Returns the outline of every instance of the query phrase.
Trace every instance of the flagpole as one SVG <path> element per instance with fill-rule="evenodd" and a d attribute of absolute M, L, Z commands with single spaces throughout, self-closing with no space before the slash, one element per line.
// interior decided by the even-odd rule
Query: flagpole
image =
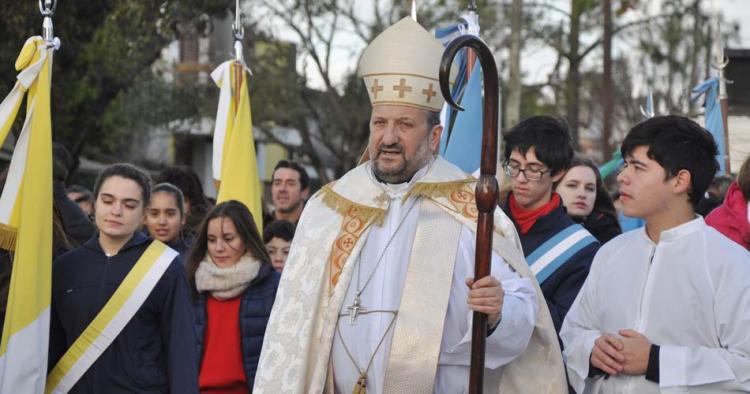
<path fill-rule="evenodd" d="M 468 81 L 473 70 L 476 60 L 476 55 L 474 51 L 468 50 L 466 54 L 466 80 Z M 474 18 L 478 25 L 478 10 L 476 0 L 470 0 L 467 8 L 469 17 Z"/>
<path fill-rule="evenodd" d="M 499 94 L 498 85 L 498 72 L 492 52 L 482 40 L 472 35 L 462 35 L 451 42 L 444 52 L 440 65 L 439 80 L 440 87 L 447 104 L 459 110 L 464 110 L 451 97 L 450 76 L 451 65 L 458 51 L 465 47 L 469 47 L 475 51 L 483 72 L 484 91 L 482 140 L 480 176 L 477 183 L 475 193 L 478 212 L 476 242 L 475 267 L 475 281 L 490 274 L 491 249 L 494 225 L 494 213 L 499 192 L 496 176 L 497 169 L 498 107 Z M 487 313 L 473 312 L 469 393 L 482 394 L 487 328 Z"/>
<path fill-rule="evenodd" d="M 723 43 L 721 37 L 721 30 L 717 28 L 717 32 L 719 35 L 719 44 L 717 50 L 715 62 L 712 66 L 718 70 L 719 90 L 718 99 L 720 104 L 722 119 L 724 133 L 723 133 L 725 152 L 724 160 L 726 173 L 731 175 L 730 160 L 729 138 L 728 121 L 728 98 L 726 84 L 726 80 L 724 71 L 729 62 L 729 61 L 724 53 Z"/>
<path fill-rule="evenodd" d="M 714 61 L 711 66 L 718 71 L 719 90 L 717 98 L 719 101 L 722 119 L 724 147 L 724 167 L 727 174 L 731 174 L 731 168 L 729 142 L 728 117 L 728 99 L 726 85 L 726 80 L 724 71 L 729 62 L 725 54 L 720 22 L 717 11 L 714 17 L 716 28 L 717 39 L 714 47 L 715 51 L 715 56 Z"/>
<path fill-rule="evenodd" d="M 243 50 L 242 43 L 244 36 L 244 28 L 241 24 L 241 19 L 240 0 L 236 0 L 235 21 L 232 26 L 232 30 L 234 38 L 234 50 L 235 60 L 232 66 L 234 76 L 233 93 L 235 114 L 238 110 L 240 98 L 240 93 L 243 77 Z"/>
<path fill-rule="evenodd" d="M 43 17 L 43 32 L 42 36 L 48 45 L 54 45 L 55 41 L 52 18 L 56 9 L 57 4 L 57 0 L 39 0 L 39 10 Z"/>
<path fill-rule="evenodd" d="M 724 69 L 728 63 L 728 58 L 719 69 L 719 94 L 718 98 L 720 103 L 722 114 L 722 120 L 724 132 L 725 158 L 724 156 L 726 173 L 731 175 L 731 166 L 730 155 L 729 140 L 728 117 L 728 97 L 726 89 L 726 81 L 724 73 Z"/>

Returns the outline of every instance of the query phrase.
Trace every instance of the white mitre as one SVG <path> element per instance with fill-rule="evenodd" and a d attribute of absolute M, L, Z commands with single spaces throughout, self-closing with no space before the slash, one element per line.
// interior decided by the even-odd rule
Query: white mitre
<path fill-rule="evenodd" d="M 441 111 L 444 102 L 439 86 L 439 68 L 444 49 L 442 44 L 420 25 L 410 17 L 406 17 L 379 34 L 364 51 L 359 64 L 359 73 L 364 80 L 372 106 L 387 104 L 404 105 L 432 111 Z M 455 67 L 451 69 L 451 85 L 457 73 Z"/>

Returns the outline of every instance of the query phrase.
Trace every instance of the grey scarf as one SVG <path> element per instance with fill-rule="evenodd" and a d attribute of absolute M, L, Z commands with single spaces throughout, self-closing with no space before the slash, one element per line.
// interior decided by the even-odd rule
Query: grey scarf
<path fill-rule="evenodd" d="M 209 291 L 212 296 L 220 300 L 224 300 L 233 298 L 239 295 L 248 287 L 250 282 L 257 276 L 262 263 L 249 255 L 244 255 L 236 264 L 230 267 L 218 267 L 211 261 L 209 256 L 207 255 L 199 265 L 195 273 L 195 281 L 198 292 Z"/>

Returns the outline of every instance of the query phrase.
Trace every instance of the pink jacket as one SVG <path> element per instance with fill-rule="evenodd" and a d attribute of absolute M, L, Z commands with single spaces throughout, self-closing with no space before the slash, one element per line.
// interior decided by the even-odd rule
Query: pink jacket
<path fill-rule="evenodd" d="M 748 202 L 744 197 L 736 181 L 729 186 L 723 203 L 708 214 L 705 220 L 707 224 L 747 249 L 750 250 L 750 225 L 748 222 Z"/>

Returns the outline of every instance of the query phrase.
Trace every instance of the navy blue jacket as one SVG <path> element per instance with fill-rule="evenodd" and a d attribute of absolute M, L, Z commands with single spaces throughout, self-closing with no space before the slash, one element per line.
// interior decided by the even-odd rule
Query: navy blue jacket
<path fill-rule="evenodd" d="M 280 279 L 280 273 L 275 271 L 269 263 L 263 263 L 258 274 L 241 296 L 241 302 L 239 314 L 243 365 L 248 384 L 248 389 L 252 391 L 255 376 L 257 369 L 266 328 L 275 299 Z M 201 361 L 203 356 L 203 342 L 207 325 L 206 306 L 206 298 L 207 294 L 203 292 L 194 297 L 194 306 L 195 324 L 198 340 L 198 351 Z"/>
<path fill-rule="evenodd" d="M 198 393 L 197 355 L 195 351 L 195 335 L 189 289 L 180 258 L 175 258 L 140 308 L 122 331 L 72 389 L 70 393 Z M 151 239 L 137 232 L 115 256 L 107 257 L 101 247 L 96 235 L 83 245 L 59 257 L 53 264 L 49 365 L 51 369 L 99 312 L 149 245 Z"/>
<path fill-rule="evenodd" d="M 550 311 L 555 328 L 558 333 L 565 317 L 587 276 L 593 259 L 600 246 L 598 241 L 585 247 L 574 255 L 540 285 Z M 564 205 L 559 206 L 548 214 L 538 218 L 527 234 L 521 234 L 519 227 L 516 223 L 516 229 L 519 235 L 525 257 L 527 257 L 546 241 L 574 223 L 565 210 Z M 507 202 L 503 211 L 515 222 Z"/>
<path fill-rule="evenodd" d="M 184 261 L 187 257 L 186 255 L 190 248 L 190 244 L 189 246 L 185 241 L 178 237 L 178 238 L 173 240 L 166 244 L 170 247 L 178 252 Z"/>
<path fill-rule="evenodd" d="M 186 262 L 187 254 L 190 248 L 190 244 L 185 241 L 181 235 L 171 241 L 166 243 L 170 248 L 176 251 L 180 254 L 181 259 L 184 265 Z M 147 237 L 151 237 L 147 229 L 144 229 L 141 234 Z"/>

